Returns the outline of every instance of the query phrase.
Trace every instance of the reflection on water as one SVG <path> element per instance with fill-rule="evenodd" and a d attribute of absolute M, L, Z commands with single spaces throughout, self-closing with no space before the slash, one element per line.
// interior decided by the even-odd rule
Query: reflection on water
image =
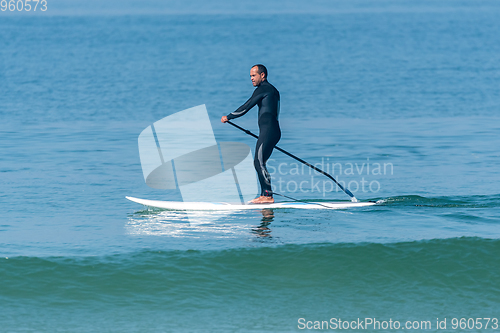
<path fill-rule="evenodd" d="M 153 208 L 139 211 L 129 215 L 125 228 L 130 235 L 139 235 L 162 236 L 196 238 L 227 238 L 248 237 L 249 233 L 259 237 L 271 237 L 271 230 L 269 227 L 275 216 L 273 210 L 269 209 L 244 211 L 190 211 L 188 215 L 183 211 L 175 211 L 152 209 Z M 256 226 L 257 221 L 261 224 Z"/>
<path fill-rule="evenodd" d="M 255 234 L 260 237 L 272 237 L 271 232 L 271 228 L 270 230 L 269 226 L 274 219 L 274 211 L 271 209 L 264 209 L 261 211 L 262 215 L 261 224 L 257 227 L 253 228 L 252 231 Z"/>

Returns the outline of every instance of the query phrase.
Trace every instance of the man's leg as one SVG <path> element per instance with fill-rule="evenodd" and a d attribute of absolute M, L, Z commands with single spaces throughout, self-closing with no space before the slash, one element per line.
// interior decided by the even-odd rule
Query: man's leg
<path fill-rule="evenodd" d="M 253 203 L 270 203 L 274 202 L 272 194 L 271 181 L 271 177 L 267 169 L 266 164 L 267 161 L 271 155 L 274 147 L 276 143 L 275 140 L 270 141 L 268 138 L 263 138 L 260 135 L 256 146 L 254 162 L 254 166 L 257 172 L 259 181 L 261 188 L 261 196 L 251 201 Z"/>

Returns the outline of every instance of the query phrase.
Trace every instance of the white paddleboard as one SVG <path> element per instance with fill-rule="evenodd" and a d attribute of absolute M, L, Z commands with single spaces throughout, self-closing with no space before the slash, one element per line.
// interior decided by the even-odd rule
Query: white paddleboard
<path fill-rule="evenodd" d="M 287 208 L 296 209 L 341 209 L 371 206 L 377 204 L 374 202 L 281 202 L 269 204 L 232 204 L 220 202 L 190 202 L 168 201 L 149 200 L 136 198 L 126 196 L 127 199 L 140 204 L 152 207 L 173 210 L 186 210 L 209 211 L 220 211 L 260 209 L 283 209 Z"/>

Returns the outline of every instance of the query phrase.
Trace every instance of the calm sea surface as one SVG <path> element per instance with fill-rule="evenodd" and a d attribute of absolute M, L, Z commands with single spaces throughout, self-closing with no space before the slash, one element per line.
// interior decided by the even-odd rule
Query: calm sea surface
<path fill-rule="evenodd" d="M 447 320 L 447 331 L 455 331 L 452 318 L 499 318 L 481 332 L 498 331 L 500 316 L 500 112 L 500 4 L 496 2 L 450 2 L 396 3 L 364 2 L 315 3 L 309 12 L 305 4 L 292 3 L 290 12 L 272 6 L 272 13 L 221 11 L 207 14 L 190 7 L 197 14 L 147 13 L 47 15 L 0 15 L 0 332 L 279 332 L 301 331 L 308 321 L 365 320 L 412 322 L 431 321 L 430 331 L 438 331 L 437 321 Z M 190 221 L 183 213 L 150 209 L 126 200 L 125 196 L 165 200 L 181 200 L 178 191 L 150 189 L 144 182 L 137 144 L 138 135 L 150 124 L 173 113 L 202 104 L 206 105 L 218 141 L 240 141 L 254 147 L 255 140 L 221 121 L 220 117 L 236 109 L 252 94 L 249 67 L 262 62 L 269 68 L 269 81 L 280 90 L 282 138 L 279 146 L 329 171 L 352 190 L 359 200 L 382 200 L 379 206 L 346 210 L 301 210 L 247 211 L 216 215 L 216 222 L 204 223 L 204 214 Z M 277 192 L 305 200 L 349 200 L 324 177 L 297 165 L 289 157 L 275 151 L 269 164 Z M 257 133 L 257 109 L 234 122 Z M 368 326 L 365 331 L 399 331 L 393 330 Z M 475 323 L 469 332 L 480 331 Z"/>

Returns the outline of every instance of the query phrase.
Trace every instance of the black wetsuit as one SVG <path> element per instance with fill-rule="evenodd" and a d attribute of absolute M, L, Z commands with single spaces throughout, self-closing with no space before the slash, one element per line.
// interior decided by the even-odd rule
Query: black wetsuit
<path fill-rule="evenodd" d="M 261 196 L 272 196 L 271 179 L 266 167 L 266 163 L 272 153 L 273 149 L 280 139 L 281 135 L 278 119 L 280 108 L 280 98 L 279 91 L 266 80 L 260 83 L 249 100 L 235 111 L 226 116 L 230 120 L 242 116 L 257 104 L 259 108 L 258 118 L 259 134 L 255 151 L 254 165 L 257 172 L 261 188 Z"/>

